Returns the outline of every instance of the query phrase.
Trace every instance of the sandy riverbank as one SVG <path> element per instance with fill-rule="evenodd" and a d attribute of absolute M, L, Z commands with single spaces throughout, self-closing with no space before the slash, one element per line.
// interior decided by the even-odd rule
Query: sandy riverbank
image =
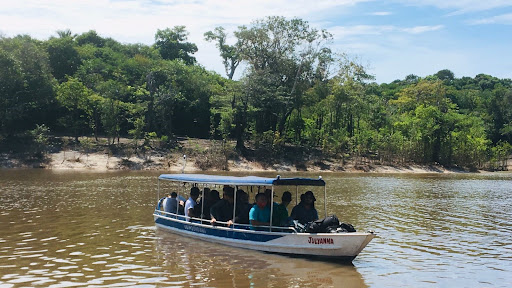
<path fill-rule="evenodd" d="M 87 155 L 76 151 L 71 150 L 48 154 L 49 161 L 45 164 L 29 165 L 22 165 L 10 159 L 5 154 L 0 160 L 0 166 L 4 168 L 40 168 L 58 170 L 85 170 L 94 171 L 123 170 L 148 170 L 171 171 L 181 171 L 183 168 L 183 159 L 153 156 L 149 159 L 145 159 L 137 156 L 133 156 L 129 158 L 123 157 L 110 156 L 105 153 L 91 153 Z M 281 163 L 268 166 L 265 166 L 260 163 L 246 160 L 246 159 L 228 160 L 228 170 L 241 172 L 246 171 L 261 172 L 266 171 L 285 171 L 290 172 L 307 171 L 314 172 L 318 171 L 325 172 L 350 172 L 359 173 L 363 172 L 374 173 L 465 173 L 465 170 L 450 169 L 440 166 L 431 166 L 413 165 L 407 166 L 361 165 L 347 164 L 343 165 L 339 162 L 333 161 L 316 161 L 297 167 L 291 163 Z M 192 158 L 187 159 L 185 167 L 185 172 L 197 172 L 202 171 L 195 164 L 196 160 Z"/>

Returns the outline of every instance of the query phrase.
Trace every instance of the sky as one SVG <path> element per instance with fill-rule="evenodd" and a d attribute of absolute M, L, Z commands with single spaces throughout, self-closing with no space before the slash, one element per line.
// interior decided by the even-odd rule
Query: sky
<path fill-rule="evenodd" d="M 434 74 L 441 69 L 449 69 L 459 78 L 464 76 L 473 77 L 481 72 L 500 78 L 512 78 L 512 0 L 288 0 L 257 1 L 243 0 L 157 0 L 0 0 L 0 36 L 11 37 L 21 34 L 27 34 L 34 38 L 44 40 L 57 35 L 55 31 L 69 29 L 74 35 L 93 30 L 103 37 L 110 37 L 122 43 L 141 43 L 152 46 L 157 29 L 171 28 L 178 25 L 184 25 L 189 33 L 188 41 L 198 45 L 198 52 L 194 55 L 201 65 L 224 76 L 224 67 L 218 51 L 214 44 L 205 41 L 203 34 L 221 25 L 231 35 L 241 25 L 249 25 L 252 21 L 269 16 L 283 16 L 289 19 L 296 17 L 308 21 L 311 26 L 320 29 L 325 29 L 333 34 L 332 48 L 335 52 L 347 54 L 367 67 L 367 71 L 374 76 L 378 83 L 388 83 L 412 74 L 422 77 Z M 243 71 L 239 69 L 234 78 L 240 77 Z M 228 42 L 234 43 L 234 37 L 229 37 Z"/>

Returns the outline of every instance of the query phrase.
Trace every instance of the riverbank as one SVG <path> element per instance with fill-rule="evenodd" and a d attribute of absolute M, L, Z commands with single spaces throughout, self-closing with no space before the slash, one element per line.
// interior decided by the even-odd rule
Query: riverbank
<path fill-rule="evenodd" d="M 300 147 L 287 147 L 278 152 L 261 149 L 249 149 L 244 153 L 235 152 L 234 143 L 203 139 L 178 139 L 171 145 L 164 146 L 160 143 L 152 143 L 152 148 L 138 146 L 130 139 L 122 138 L 114 145 L 107 145 L 107 139 L 101 139 L 94 141 L 89 138 L 82 138 L 79 144 L 73 145 L 71 138 L 60 137 L 54 139 L 51 146 L 52 150 L 39 157 L 32 156 L 28 153 L 0 153 L 0 168 L 37 168 L 59 170 L 84 170 L 95 171 L 126 170 L 153 170 L 175 172 L 226 171 L 243 172 L 258 172 L 271 171 L 298 172 L 305 171 L 314 172 L 383 173 L 454 173 L 483 172 L 481 171 L 469 171 L 457 168 L 449 168 L 438 165 L 399 164 L 387 165 L 375 159 L 347 157 L 339 158 L 326 156 L 319 150 L 313 150 Z M 507 169 L 511 171 L 512 167 L 510 164 Z"/>
<path fill-rule="evenodd" d="M 46 168 L 50 169 L 59 170 L 80 169 L 101 171 L 130 169 L 133 170 L 153 170 L 195 172 L 203 171 L 196 165 L 197 161 L 192 157 L 188 157 L 186 163 L 181 159 L 174 159 L 170 160 L 166 157 L 154 156 L 149 160 L 139 157 L 133 156 L 129 158 L 122 158 L 99 153 L 88 154 L 88 156 L 82 155 L 79 161 L 74 158 L 73 154 L 78 155 L 77 151 L 69 151 L 65 153 L 62 152 L 51 155 L 51 161 Z M 290 172 L 309 171 L 313 172 L 317 171 L 357 172 L 392 173 L 447 173 L 466 172 L 462 170 L 449 169 L 439 166 L 428 166 L 414 165 L 401 167 L 397 167 L 381 165 L 373 165 L 361 166 L 350 164 L 342 165 L 335 162 L 325 161 L 313 163 L 298 167 L 290 163 L 283 163 L 268 165 L 245 159 L 239 159 L 235 160 L 228 160 L 228 164 L 227 171 L 236 171 L 240 172 L 247 171 L 261 172 L 266 171 L 286 171 Z M 217 169 L 208 169 L 211 170 L 219 170 Z M 183 170 L 184 162 L 185 166 Z"/>
<path fill-rule="evenodd" d="M 185 162 L 182 155 L 162 156 L 141 157 L 136 155 L 129 157 L 114 156 L 101 152 L 96 152 L 85 154 L 79 151 L 70 150 L 54 153 L 48 153 L 46 163 L 35 162 L 31 163 L 22 163 L 15 159 L 11 159 L 5 154 L 0 155 L 0 168 L 37 168 L 57 170 L 86 170 L 99 172 L 113 170 L 154 170 L 174 172 L 199 172 L 204 170 L 197 163 L 201 161 L 195 156 L 188 156 Z M 417 165 L 395 166 L 372 164 L 356 164 L 352 162 L 345 162 L 329 159 L 308 161 L 299 165 L 291 163 L 283 162 L 276 164 L 268 164 L 240 157 L 228 160 L 226 169 L 220 169 L 213 167 L 208 171 L 219 171 L 224 170 L 236 172 L 249 172 L 280 171 L 293 172 L 308 171 L 312 172 L 385 173 L 466 173 L 469 172 L 461 169 L 451 169 L 438 165 Z"/>

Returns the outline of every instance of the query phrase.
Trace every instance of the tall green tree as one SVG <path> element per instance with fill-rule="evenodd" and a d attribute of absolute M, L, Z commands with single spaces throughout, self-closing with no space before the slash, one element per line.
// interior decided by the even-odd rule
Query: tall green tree
<path fill-rule="evenodd" d="M 68 33 L 61 33 L 62 37 L 58 38 L 52 37 L 45 43 L 47 48 L 46 49 L 48 53 L 53 76 L 61 83 L 66 80 L 66 76 L 73 76 L 81 64 L 80 56 L 78 52 L 75 48 L 76 45 L 70 31 Z"/>
<path fill-rule="evenodd" d="M 288 20 L 283 17 L 267 17 L 267 18 L 254 21 L 249 27 L 242 26 L 234 33 L 240 44 L 240 55 L 248 64 L 248 70 L 245 90 L 252 105 L 257 109 L 256 116 L 256 129 L 259 133 L 269 130 L 276 131 L 282 136 L 287 121 L 294 110 L 302 107 L 302 97 L 304 92 L 311 87 L 313 77 L 318 60 L 321 53 L 327 51 L 324 45 L 333 37 L 327 31 L 311 28 L 307 21 L 296 18 Z"/>
<path fill-rule="evenodd" d="M 220 52 L 220 56 L 222 57 L 227 77 L 232 80 L 236 69 L 241 62 L 240 47 L 240 42 L 238 42 L 234 45 L 230 45 L 226 43 L 227 39 L 227 35 L 223 27 L 216 27 L 213 31 L 209 31 L 204 34 L 205 40 L 212 42 L 212 41 L 216 42 L 216 46 Z"/>
<path fill-rule="evenodd" d="M 79 141 L 78 137 L 81 136 L 81 132 L 88 127 L 88 120 L 87 116 L 88 104 L 88 98 L 92 92 L 81 82 L 75 78 L 67 78 L 69 79 L 58 86 L 57 93 L 57 99 L 60 104 L 68 110 L 70 114 L 66 115 L 63 120 L 62 123 L 72 129 L 77 144 Z"/>
<path fill-rule="evenodd" d="M 176 26 L 172 28 L 167 28 L 162 30 L 158 29 L 155 35 L 155 42 L 154 46 L 160 51 L 162 58 L 167 60 L 182 59 L 185 63 L 190 65 L 195 63 L 196 59 L 191 55 L 198 51 L 196 44 L 190 42 L 186 42 L 189 34 L 186 30 L 186 26 Z"/>
<path fill-rule="evenodd" d="M 35 124 L 48 122 L 51 115 L 55 98 L 54 85 L 54 80 L 48 62 L 48 55 L 42 47 L 40 42 L 27 36 L 19 36 L 12 38 L 0 38 L 0 133 L 4 135 L 12 135 L 18 132 L 33 128 Z"/>

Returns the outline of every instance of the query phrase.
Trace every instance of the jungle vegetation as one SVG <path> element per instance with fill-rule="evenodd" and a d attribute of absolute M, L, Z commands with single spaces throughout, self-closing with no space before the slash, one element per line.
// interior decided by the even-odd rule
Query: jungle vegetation
<path fill-rule="evenodd" d="M 136 139 L 135 147 L 143 146 L 144 139 L 157 139 L 163 147 L 177 137 L 204 138 L 231 141 L 237 153 L 245 154 L 250 149 L 276 155 L 288 146 L 320 150 L 323 154 L 338 157 L 369 157 L 385 164 L 435 164 L 473 168 L 499 169 L 512 150 L 512 81 L 483 74 L 458 78 L 448 68 L 426 77 L 410 75 L 390 83 L 378 84 L 360 61 L 331 51 L 332 36 L 328 31 L 313 29 L 305 20 L 268 17 L 239 27 L 230 38 L 223 27 L 215 27 L 204 34 L 205 39 L 217 47 L 226 71 L 226 76 L 207 70 L 193 57 L 198 47 L 189 41 L 186 26 L 178 26 L 156 31 L 154 45 L 124 44 L 91 31 L 77 35 L 68 30 L 59 31 L 47 40 L 38 40 L 26 35 L 0 38 L 0 152 L 9 153 L 21 148 L 14 139 L 31 141 L 36 152 L 45 151 L 48 135 L 70 135 L 79 143 L 81 137 L 107 137 L 109 145 L 115 146 L 120 136 Z M 235 69 L 243 69 L 241 79 L 233 79 Z"/>

